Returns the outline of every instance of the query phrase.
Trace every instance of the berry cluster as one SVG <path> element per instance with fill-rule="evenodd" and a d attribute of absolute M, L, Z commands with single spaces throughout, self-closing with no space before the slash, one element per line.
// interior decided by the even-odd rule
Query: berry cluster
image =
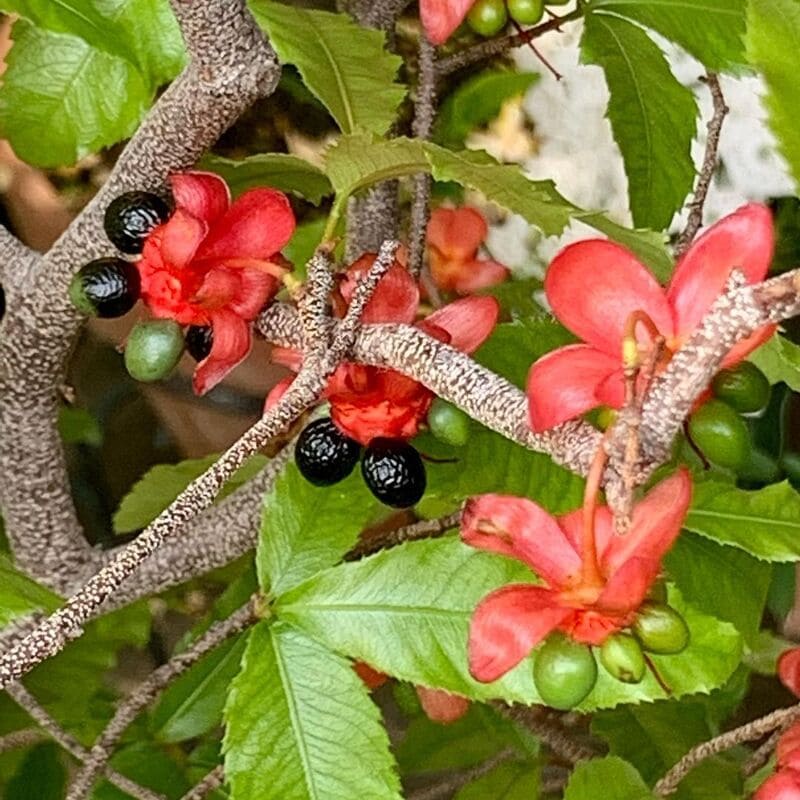
<path fill-rule="evenodd" d="M 688 646 L 690 635 L 683 617 L 669 605 L 651 600 L 641 606 L 629 632 L 618 632 L 609 636 L 599 647 L 599 660 L 606 671 L 614 678 L 624 683 L 635 684 L 643 680 L 648 663 L 645 652 L 660 655 L 678 654 Z M 533 672 L 534 684 L 545 703 L 557 709 L 567 710 L 579 704 L 593 689 L 598 677 L 597 662 L 590 646 L 577 642 L 561 633 L 553 633 L 536 653 Z"/>
<path fill-rule="evenodd" d="M 473 31 L 483 37 L 490 37 L 499 34 L 508 24 L 509 18 L 518 25 L 534 25 L 542 19 L 545 9 L 545 0 L 477 0 L 467 16 L 467 22 Z M 548 5 L 566 5 L 570 0 L 549 0 Z"/>
<path fill-rule="evenodd" d="M 303 476 L 311 483 L 317 486 L 328 486 L 339 482 L 350 474 L 360 459 L 362 475 L 366 484 L 375 497 L 386 505 L 398 508 L 405 508 L 415 505 L 423 496 L 426 485 L 425 467 L 419 454 L 410 444 L 403 441 L 376 437 L 363 451 L 359 443 L 342 433 L 329 417 L 311 423 L 303 431 L 298 439 L 295 454 L 297 466 Z"/>

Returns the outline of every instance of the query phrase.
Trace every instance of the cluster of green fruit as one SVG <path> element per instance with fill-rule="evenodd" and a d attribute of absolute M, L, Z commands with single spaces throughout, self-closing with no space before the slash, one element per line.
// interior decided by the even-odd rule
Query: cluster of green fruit
<path fill-rule="evenodd" d="M 667 604 L 648 600 L 640 609 L 630 631 L 611 634 L 599 648 L 599 660 L 606 671 L 614 678 L 624 683 L 635 684 L 643 680 L 648 663 L 644 652 L 660 655 L 669 655 L 681 653 L 689 643 L 690 634 L 684 618 Z M 597 662 L 592 647 L 573 641 L 559 632 L 550 636 L 536 653 L 533 670 L 534 683 L 543 701 L 551 707 L 562 710 L 573 708 L 586 698 L 595 686 L 598 676 Z"/>
<path fill-rule="evenodd" d="M 125 349 L 125 365 L 130 375 L 139 381 L 150 382 L 164 378 L 175 368 L 185 348 L 196 361 L 204 360 L 211 351 L 214 337 L 210 326 L 190 326 L 185 330 L 173 320 L 150 320 L 137 323 L 129 335 Z M 140 296 L 140 278 L 135 263 L 116 257 L 105 257 L 91 261 L 80 269 L 71 282 L 69 292 L 72 303 L 85 314 L 103 318 L 121 317 L 133 308 Z M 133 256 L 141 254 L 147 237 L 154 228 L 168 220 L 170 212 L 168 204 L 161 198 L 149 192 L 132 191 L 120 195 L 109 204 L 104 216 L 104 229 L 109 239 L 121 253 Z"/>
<path fill-rule="evenodd" d="M 518 25 L 523 26 L 534 25 L 542 19 L 545 9 L 545 0 L 477 0 L 466 17 L 470 28 L 476 33 L 485 37 L 495 36 L 501 32 L 511 20 Z M 549 0 L 546 5 L 566 5 L 571 0 Z"/>

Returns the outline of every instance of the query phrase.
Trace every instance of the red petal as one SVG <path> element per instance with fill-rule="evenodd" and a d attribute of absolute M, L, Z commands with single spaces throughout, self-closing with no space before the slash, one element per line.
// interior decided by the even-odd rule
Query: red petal
<path fill-rule="evenodd" d="M 657 566 L 678 535 L 690 503 L 692 491 L 692 481 L 688 471 L 682 467 L 675 474 L 659 483 L 634 507 L 630 533 L 614 536 L 600 557 L 602 572 L 608 576 L 613 576 L 630 559 L 635 558 L 643 562 L 651 562 Z"/>
<path fill-rule="evenodd" d="M 786 732 L 782 734 L 777 745 L 776 750 L 777 763 L 781 767 L 791 766 L 795 769 L 800 768 L 798 761 L 800 757 L 800 724 L 794 723 Z"/>
<path fill-rule="evenodd" d="M 187 267 L 204 241 L 208 231 L 208 225 L 200 219 L 179 208 L 160 229 L 160 252 L 163 262 L 171 268 L 180 270 Z"/>
<path fill-rule="evenodd" d="M 432 212 L 426 235 L 428 244 L 434 247 L 448 260 L 458 262 L 471 261 L 488 234 L 488 227 L 484 218 L 476 209 L 469 207 L 462 207 L 457 209 L 437 208 Z"/>
<path fill-rule="evenodd" d="M 772 217 L 768 208 L 758 204 L 750 204 L 725 217 L 706 230 L 693 244 L 677 266 L 669 286 L 667 296 L 674 310 L 675 330 L 678 335 L 686 335 L 692 331 L 717 297 L 721 294 L 732 269 L 739 268 L 752 283 L 762 280 L 766 274 L 772 259 L 774 244 Z"/>
<path fill-rule="evenodd" d="M 744 359 L 748 355 L 770 339 L 777 329 L 777 325 L 765 325 L 745 339 L 741 340 L 734 345 L 725 357 L 721 366 L 723 368 L 734 366 Z"/>
<path fill-rule="evenodd" d="M 581 560 L 577 552 L 553 516 L 531 501 L 524 498 L 507 495 L 489 494 L 472 498 L 467 501 L 462 515 L 461 534 L 463 541 L 474 547 L 502 554 L 523 561 L 541 578 L 555 588 L 567 585 L 580 573 Z"/>
<path fill-rule="evenodd" d="M 785 651 L 780 657 L 778 661 L 778 675 L 782 683 L 797 696 L 800 697 L 800 647 L 796 647 Z"/>
<path fill-rule="evenodd" d="M 286 367 L 298 373 L 303 363 L 303 352 L 292 348 L 288 348 L 277 346 L 273 346 L 270 354 L 272 362 Z"/>
<path fill-rule="evenodd" d="M 766 780 L 759 788 L 753 797 L 753 800 L 800 800 L 800 774 L 793 770 L 781 770 Z"/>
<path fill-rule="evenodd" d="M 230 204 L 230 193 L 227 185 L 223 179 L 212 173 L 197 171 L 173 174 L 170 178 L 171 185 L 176 207 L 209 224 L 225 213 Z"/>
<path fill-rule="evenodd" d="M 617 359 L 621 359 L 621 343 L 626 323 L 631 313 L 638 310 L 647 312 L 662 334 L 669 338 L 673 332 L 672 313 L 663 289 L 646 267 L 639 262 L 634 255 L 619 245 L 605 240 L 590 240 L 570 245 L 558 254 L 548 268 L 545 280 L 545 292 L 555 315 L 564 325 L 589 344 Z"/>
<path fill-rule="evenodd" d="M 634 556 L 627 561 L 612 574 L 595 604 L 598 609 L 617 614 L 624 614 L 636 611 L 644 600 L 650 587 L 657 577 L 660 571 L 660 561 L 652 559 L 641 559 Z"/>
<path fill-rule="evenodd" d="M 258 188 L 247 191 L 238 198 L 224 215 L 216 220 L 206 239 L 197 254 L 198 259 L 232 259 L 250 258 L 267 260 L 287 244 L 295 230 L 295 218 L 286 194 L 275 190 Z"/>
<path fill-rule="evenodd" d="M 231 310 L 247 320 L 254 320 L 267 303 L 272 300 L 280 287 L 278 281 L 271 275 L 260 270 L 244 269 L 238 270 L 239 278 L 237 291 L 229 306 Z"/>
<path fill-rule="evenodd" d="M 295 376 L 290 376 L 281 380 L 271 389 L 266 398 L 264 406 L 263 413 L 270 411 L 279 401 L 294 381 Z"/>
<path fill-rule="evenodd" d="M 418 324 L 422 331 L 435 326 L 446 331 L 450 338 L 449 344 L 455 348 L 467 353 L 473 352 L 488 338 L 497 322 L 499 311 L 499 303 L 492 297 L 467 297 L 449 304 L 436 311 Z M 432 331 L 427 330 L 432 335 L 436 336 Z"/>
<path fill-rule="evenodd" d="M 194 390 L 197 395 L 203 395 L 216 385 L 249 354 L 252 341 L 251 326 L 236 314 L 225 309 L 221 309 L 212 313 L 211 320 L 213 331 L 213 342 L 211 351 L 207 358 L 200 362 L 195 370 L 193 382 Z"/>
<path fill-rule="evenodd" d="M 605 381 L 618 372 L 621 364 L 620 357 L 612 357 L 590 346 L 578 344 L 559 348 L 542 357 L 532 365 L 528 375 L 526 390 L 528 398 L 530 420 L 533 430 L 539 432 L 574 418 L 604 402 L 598 395 L 598 391 Z"/>
<path fill-rule="evenodd" d="M 464 264 L 453 286 L 453 290 L 460 294 L 470 294 L 501 283 L 509 278 L 510 272 L 503 264 L 490 260 L 475 260 Z M 437 277 L 432 272 L 435 282 Z"/>
<path fill-rule="evenodd" d="M 483 599 L 476 609 L 471 620 L 469 638 L 469 671 L 477 681 L 488 682 L 497 680 L 526 657 L 530 651 L 560 624 L 571 612 L 560 606 L 556 595 L 548 589 L 526 585 L 509 585 L 493 592 Z"/>
<path fill-rule="evenodd" d="M 419 303 L 419 288 L 406 268 L 396 262 L 379 282 L 361 317 L 364 323 L 381 323 L 388 322 L 409 324 L 415 320 Z M 365 254 L 348 268 L 339 286 L 339 290 L 346 303 L 349 305 L 358 282 L 366 277 L 376 258 L 375 254 Z"/>
<path fill-rule="evenodd" d="M 476 0 L 420 0 L 420 16 L 427 38 L 434 44 L 439 45 L 444 43 L 462 22 Z"/>
<path fill-rule="evenodd" d="M 416 691 L 424 712 L 430 720 L 442 724 L 449 724 L 455 722 L 466 714 L 469 709 L 470 703 L 467 698 L 438 689 L 432 689 L 421 686 L 416 686 Z"/>
<path fill-rule="evenodd" d="M 374 669 L 364 662 L 356 662 L 353 666 L 355 671 L 370 690 L 373 690 L 383 685 L 389 680 L 389 676 Z"/>

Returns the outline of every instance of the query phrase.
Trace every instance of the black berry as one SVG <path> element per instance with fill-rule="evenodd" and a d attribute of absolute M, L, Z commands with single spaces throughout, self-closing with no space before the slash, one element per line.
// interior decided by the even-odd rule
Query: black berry
<path fill-rule="evenodd" d="M 381 438 L 372 441 L 366 449 L 361 466 L 363 477 L 368 487 L 375 497 L 385 504 L 397 508 L 405 508 L 415 505 L 423 496 L 426 485 L 426 476 L 424 464 L 418 452 L 410 445 L 403 441 Z"/>
<path fill-rule="evenodd" d="M 360 445 L 354 440 L 344 435 L 328 417 L 313 422 L 307 426 L 299 436 L 295 451 L 295 460 L 301 474 L 311 483 L 317 486 L 329 486 L 341 481 L 351 473 L 359 459 Z"/>
<path fill-rule="evenodd" d="M 106 209 L 104 220 L 105 231 L 111 242 L 121 251 L 128 254 L 137 254 L 142 252 L 145 239 L 154 228 L 168 219 L 170 210 L 166 202 L 155 194 L 139 191 L 132 191 L 123 194 L 114 199 Z"/>
<path fill-rule="evenodd" d="M 70 299 L 78 309 L 89 315 L 110 318 L 122 316 L 134 306 L 139 297 L 140 289 L 140 280 L 138 270 L 134 264 L 118 258 L 101 258 L 88 263 L 74 276 L 69 288 Z"/>
<path fill-rule="evenodd" d="M 207 358 L 211 351 L 213 343 L 213 330 L 211 326 L 190 326 L 187 331 L 185 339 L 187 352 L 198 362 Z"/>

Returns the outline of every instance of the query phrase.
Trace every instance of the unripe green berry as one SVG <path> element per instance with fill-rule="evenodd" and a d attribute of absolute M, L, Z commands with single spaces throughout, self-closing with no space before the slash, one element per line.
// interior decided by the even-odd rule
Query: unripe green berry
<path fill-rule="evenodd" d="M 593 688 L 597 679 L 597 664 L 591 650 L 588 646 L 577 643 L 561 634 L 552 634 L 536 654 L 533 671 L 534 683 L 543 701 L 554 708 L 564 710 L 572 708 L 586 698 Z"/>
<path fill-rule="evenodd" d="M 600 649 L 600 661 L 608 673 L 621 682 L 634 684 L 639 682 L 643 679 L 646 668 L 646 662 L 639 642 L 629 634 L 619 633 L 611 636 L 604 642 Z"/>
<path fill-rule="evenodd" d="M 744 421 L 736 411 L 720 400 L 709 400 L 693 413 L 689 421 L 689 433 L 694 443 L 707 458 L 716 465 L 733 470 L 739 470 L 750 456 L 751 448 L 750 434 Z"/>
<path fill-rule="evenodd" d="M 465 445 L 468 441 L 470 429 L 470 420 L 467 414 L 441 398 L 436 398 L 429 409 L 427 420 L 432 434 L 442 442 L 458 447 Z"/>
<path fill-rule="evenodd" d="M 467 16 L 467 21 L 471 29 L 476 33 L 485 37 L 491 37 L 501 32 L 507 24 L 508 14 L 504 0 L 477 0 Z"/>
<path fill-rule="evenodd" d="M 509 14 L 514 21 L 521 25 L 534 25 L 540 21 L 544 13 L 544 4 L 543 0 L 507 0 L 507 5 Z"/>
<path fill-rule="evenodd" d="M 165 378 L 174 368 L 180 359 L 184 346 L 184 338 L 181 326 L 171 320 L 151 320 L 138 323 L 132 329 L 125 346 L 124 358 L 126 369 L 134 379 L 144 382 L 152 382 Z"/>
<path fill-rule="evenodd" d="M 715 377 L 712 383 L 712 388 L 715 395 L 740 413 L 755 413 L 763 410 L 768 405 L 771 387 L 769 381 L 762 371 L 752 363 L 745 361 L 732 368 L 721 370 Z"/>
<path fill-rule="evenodd" d="M 682 652 L 688 645 L 690 638 L 690 632 L 683 617 L 674 609 L 667 605 L 651 602 L 645 602 L 641 607 L 632 628 L 633 634 L 639 641 L 644 650 L 657 654 L 676 654 Z"/>

